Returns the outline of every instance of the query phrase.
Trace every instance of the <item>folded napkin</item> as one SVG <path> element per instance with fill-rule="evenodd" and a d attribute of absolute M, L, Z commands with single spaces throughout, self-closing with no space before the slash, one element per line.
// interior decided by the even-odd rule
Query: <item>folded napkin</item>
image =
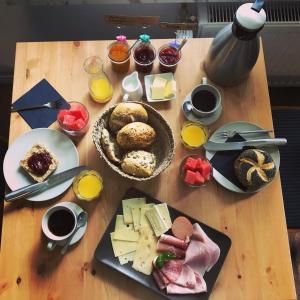
<path fill-rule="evenodd" d="M 50 126 L 57 118 L 57 114 L 59 109 L 64 108 L 69 108 L 70 106 L 66 100 L 56 91 L 45 78 L 38 83 L 31 89 L 12 104 L 14 108 L 20 108 L 24 106 L 44 104 L 51 101 L 55 100 L 59 100 L 60 104 L 58 109 L 41 108 L 29 110 L 22 111 L 18 112 L 32 129 L 37 128 L 46 128 Z"/>
<path fill-rule="evenodd" d="M 242 190 L 246 191 L 246 188 L 242 186 L 240 182 L 238 180 L 235 174 L 234 167 L 234 162 L 237 158 L 244 150 L 238 150 L 236 151 L 219 151 L 214 155 L 210 161 L 214 169 L 215 169 L 220 173 L 227 179 Z M 241 136 L 237 134 L 233 137 L 227 139 L 226 142 L 235 142 L 244 141 L 245 139 Z"/>

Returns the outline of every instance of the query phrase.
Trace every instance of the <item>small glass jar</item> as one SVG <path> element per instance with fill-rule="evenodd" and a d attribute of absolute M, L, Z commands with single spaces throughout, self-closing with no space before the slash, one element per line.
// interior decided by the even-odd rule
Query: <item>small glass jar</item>
<path fill-rule="evenodd" d="M 209 161 L 204 157 L 200 155 L 195 154 L 194 156 L 193 154 L 185 157 L 182 161 L 180 165 L 179 175 L 183 183 L 189 187 L 194 188 L 198 188 L 204 186 L 211 180 L 213 172 L 213 170 L 212 166 Z M 189 158 L 191 158 L 195 160 L 199 159 L 210 167 L 210 171 L 206 170 L 206 173 L 204 174 L 201 173 L 201 167 L 197 165 L 195 170 L 189 170 L 196 174 L 198 172 L 204 180 L 203 182 L 199 181 L 194 183 L 188 183 L 186 180 L 187 173 L 187 169 L 185 168 L 186 162 Z"/>
<path fill-rule="evenodd" d="M 111 100 L 113 95 L 113 87 L 109 79 L 103 70 L 103 63 L 100 57 L 96 56 L 91 56 L 86 59 L 84 63 L 84 69 L 88 75 L 88 81 L 89 91 L 92 98 L 95 102 L 101 103 L 105 103 Z"/>
<path fill-rule="evenodd" d="M 150 73 L 152 70 L 154 61 L 156 57 L 156 51 L 155 49 L 152 45 L 150 41 L 150 36 L 148 35 L 142 34 L 144 35 L 140 35 L 140 40 L 137 45 L 134 49 L 133 57 L 135 61 L 136 66 L 136 70 L 143 73 Z"/>
<path fill-rule="evenodd" d="M 128 72 L 130 67 L 130 54 L 129 50 L 130 48 L 128 43 L 127 42 L 126 36 L 122 35 L 116 37 L 116 41 L 109 45 L 108 50 L 108 56 L 111 62 L 112 70 L 117 73 L 123 74 Z"/>
<path fill-rule="evenodd" d="M 166 72 L 170 72 L 174 73 L 176 70 L 177 66 L 181 59 L 181 51 L 178 51 L 176 47 L 171 43 L 164 45 L 160 47 L 158 51 L 159 65 L 160 72 L 164 73 Z"/>
<path fill-rule="evenodd" d="M 180 134 L 182 144 L 186 147 L 190 149 L 198 149 L 204 145 L 207 141 L 209 137 L 209 131 L 207 127 L 204 124 L 196 122 L 185 122 L 181 130 L 181 136 Z"/>
<path fill-rule="evenodd" d="M 85 170 L 81 172 L 74 178 L 73 185 L 72 185 L 74 193 L 79 200 L 90 201 L 97 199 L 100 195 L 102 190 L 103 190 L 103 180 L 101 176 L 97 171 L 93 170 Z"/>
<path fill-rule="evenodd" d="M 79 102 L 73 101 L 68 103 L 70 104 L 70 109 L 60 109 L 58 112 L 57 117 L 57 121 L 59 125 L 60 129 L 68 135 L 73 137 L 77 137 L 82 135 L 86 133 L 89 127 L 89 113 L 85 105 Z"/>

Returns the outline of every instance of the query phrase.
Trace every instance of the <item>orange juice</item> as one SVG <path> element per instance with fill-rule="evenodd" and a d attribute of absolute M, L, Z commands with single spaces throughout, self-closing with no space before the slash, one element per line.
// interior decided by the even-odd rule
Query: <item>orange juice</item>
<path fill-rule="evenodd" d="M 184 145 L 189 148 L 198 148 L 202 146 L 203 144 L 207 142 L 208 136 L 208 129 L 202 124 L 198 123 L 194 123 L 190 122 L 192 123 L 185 123 L 181 131 L 181 139 Z"/>

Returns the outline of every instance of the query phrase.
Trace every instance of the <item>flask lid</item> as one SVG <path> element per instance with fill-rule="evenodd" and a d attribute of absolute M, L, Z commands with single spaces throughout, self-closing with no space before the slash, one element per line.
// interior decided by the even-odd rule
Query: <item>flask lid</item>
<path fill-rule="evenodd" d="M 265 10 L 264 10 L 261 5 L 260 10 L 254 5 L 256 4 L 250 3 L 248 3 L 241 5 L 238 9 L 236 13 L 236 19 L 240 25 L 246 29 L 251 30 L 255 30 L 259 29 L 263 27 L 266 21 L 266 15 Z M 260 1 L 255 1 L 258 2 Z"/>

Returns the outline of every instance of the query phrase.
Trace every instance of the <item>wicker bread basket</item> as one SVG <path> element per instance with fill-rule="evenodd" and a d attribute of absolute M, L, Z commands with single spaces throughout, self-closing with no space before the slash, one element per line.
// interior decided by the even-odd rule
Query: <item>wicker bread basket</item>
<path fill-rule="evenodd" d="M 148 124 L 154 128 L 156 132 L 156 138 L 154 143 L 151 148 L 147 150 L 155 154 L 157 162 L 155 169 L 152 175 L 148 177 L 138 177 L 127 174 L 122 171 L 121 167 L 108 159 L 101 144 L 100 139 L 102 132 L 103 128 L 109 129 L 108 122 L 110 116 L 117 104 L 111 107 L 102 113 L 99 117 L 95 123 L 93 127 L 92 138 L 97 150 L 108 165 L 111 168 L 123 177 L 126 178 L 137 181 L 145 181 L 153 178 L 157 176 L 164 170 L 169 166 L 174 155 L 174 139 L 172 131 L 166 120 L 161 116 L 162 115 L 149 105 L 139 102 L 135 102 L 142 105 L 146 110 L 148 114 Z"/>

